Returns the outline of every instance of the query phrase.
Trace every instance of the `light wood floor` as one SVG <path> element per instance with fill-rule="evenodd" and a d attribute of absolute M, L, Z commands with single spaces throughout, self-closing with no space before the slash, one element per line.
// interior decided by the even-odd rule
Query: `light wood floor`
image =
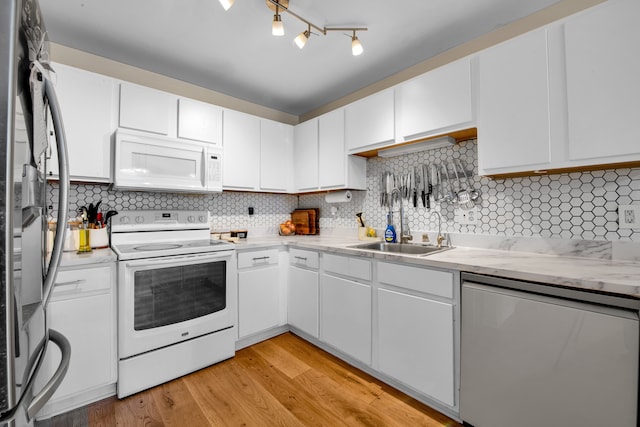
<path fill-rule="evenodd" d="M 163 426 L 419 426 L 461 426 L 455 422 L 290 333 L 286 333 L 237 352 L 234 358 L 121 400 L 110 398 L 46 421 L 37 423 L 37 427 L 132 426 L 158 427 Z"/>

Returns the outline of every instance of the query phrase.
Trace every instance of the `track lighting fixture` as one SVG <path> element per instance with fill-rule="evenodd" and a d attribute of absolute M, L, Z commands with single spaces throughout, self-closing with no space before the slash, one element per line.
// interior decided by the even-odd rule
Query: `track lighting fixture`
<path fill-rule="evenodd" d="M 235 0 L 219 0 L 221 5 L 222 5 L 225 10 L 229 10 L 230 7 L 234 4 Z"/>
<path fill-rule="evenodd" d="M 285 12 L 308 25 L 308 29 L 298 35 L 294 40 L 295 44 L 301 49 L 305 46 L 311 34 L 312 27 L 320 33 L 326 36 L 328 31 L 333 31 L 352 32 L 351 41 L 352 39 L 352 54 L 356 56 L 363 53 L 363 48 L 362 44 L 356 35 L 356 31 L 366 31 L 369 29 L 365 27 L 356 28 L 354 27 L 320 27 L 313 24 L 309 21 L 301 16 L 289 10 L 289 0 L 265 0 L 268 7 L 275 12 L 274 18 L 272 24 L 272 35 L 276 36 L 280 36 L 284 35 L 284 28 L 281 16 L 281 12 Z M 232 6 L 235 0 L 219 0 L 226 11 Z"/>
<path fill-rule="evenodd" d="M 311 34 L 311 27 L 312 26 L 308 25 L 308 29 L 299 34 L 294 40 L 295 44 L 297 45 L 299 49 L 303 49 L 307 42 Z"/>

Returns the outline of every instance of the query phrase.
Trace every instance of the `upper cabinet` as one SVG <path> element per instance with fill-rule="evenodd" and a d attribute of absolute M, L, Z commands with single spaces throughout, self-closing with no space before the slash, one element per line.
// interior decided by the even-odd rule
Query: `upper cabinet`
<path fill-rule="evenodd" d="M 223 160 L 223 188 L 233 190 L 255 190 L 259 189 L 260 147 L 260 119 L 255 116 L 231 110 L 224 110 L 223 141 L 224 151 Z"/>
<path fill-rule="evenodd" d="M 547 31 L 542 29 L 524 35 L 479 53 L 478 128 L 478 162 L 480 174 L 489 174 L 493 171 L 513 167 L 525 170 L 535 169 L 535 165 L 542 165 L 551 161 L 549 80 L 548 68 Z"/>
<path fill-rule="evenodd" d="M 117 126 L 117 84 L 115 80 L 105 76 L 60 64 L 54 64 L 55 74 L 54 78 L 56 91 L 63 117 L 69 158 L 69 171 L 71 180 L 84 181 L 107 182 L 112 181 L 111 172 L 111 138 Z M 57 153 L 55 147 L 55 139 L 51 137 L 52 154 L 48 164 L 48 177 L 58 179 Z"/>
<path fill-rule="evenodd" d="M 176 122 L 177 96 L 164 92 L 143 86 L 123 82 L 120 86 L 120 112 L 119 125 L 120 127 L 155 133 L 168 136 L 176 136 Z"/>
<path fill-rule="evenodd" d="M 366 159 L 361 157 L 346 154 L 345 145 L 345 114 L 344 109 L 339 109 L 323 115 L 318 118 L 318 164 L 319 186 L 322 190 L 339 188 L 366 189 Z"/>
<path fill-rule="evenodd" d="M 345 107 L 345 131 L 347 153 L 355 153 L 390 145 L 395 143 L 395 102 L 394 89 L 392 88 L 377 93 L 355 102 Z"/>
<path fill-rule="evenodd" d="M 293 185 L 293 163 L 294 143 L 293 126 L 261 118 L 260 125 L 260 189 L 264 191 L 277 192 L 290 192 L 294 190 Z"/>
<path fill-rule="evenodd" d="M 211 143 L 217 145 L 222 145 L 222 108 L 214 105 L 185 98 L 178 99 L 178 118 L 177 137 L 180 138 L 201 141 Z"/>
<path fill-rule="evenodd" d="M 569 159 L 576 162 L 594 158 L 601 163 L 607 163 L 640 160 L 640 145 L 637 134 L 636 124 L 640 115 L 640 85 L 637 80 L 640 75 L 640 28 L 636 22 L 640 14 L 640 2 L 636 0 L 611 0 L 568 19 L 564 25 L 566 60 L 569 150 Z"/>
<path fill-rule="evenodd" d="M 481 52 L 479 57 L 478 122 L 478 162 L 480 175 L 532 174 L 541 171 L 563 171 L 607 168 L 619 164 L 639 164 L 640 150 L 633 124 L 640 115 L 640 86 L 636 83 L 640 71 L 640 56 L 632 54 L 640 44 L 640 29 L 633 20 L 640 15 L 640 2 L 632 0 L 610 0 L 543 28 L 523 35 Z"/>
<path fill-rule="evenodd" d="M 316 118 L 299 124 L 294 127 L 294 139 L 295 143 L 294 148 L 295 182 L 296 192 L 318 190 L 318 119 Z"/>
<path fill-rule="evenodd" d="M 472 59 L 467 57 L 436 69 L 399 85 L 396 91 L 398 109 L 397 113 L 398 131 L 402 142 L 414 140 L 444 133 L 473 127 L 474 115 L 472 88 Z"/>

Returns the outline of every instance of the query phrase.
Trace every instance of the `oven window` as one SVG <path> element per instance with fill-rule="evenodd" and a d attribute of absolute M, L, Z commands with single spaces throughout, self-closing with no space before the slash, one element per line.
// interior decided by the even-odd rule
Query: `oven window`
<path fill-rule="evenodd" d="M 135 301 L 134 310 L 134 330 L 143 330 L 178 323 L 210 314 L 225 309 L 226 305 L 226 262 L 222 261 L 209 263 L 138 271 L 134 273 L 134 297 Z"/>

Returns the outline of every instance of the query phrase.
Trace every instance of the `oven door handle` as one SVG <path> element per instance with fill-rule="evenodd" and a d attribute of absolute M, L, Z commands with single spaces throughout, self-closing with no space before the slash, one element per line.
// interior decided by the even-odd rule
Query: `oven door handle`
<path fill-rule="evenodd" d="M 203 262 L 220 260 L 221 259 L 232 257 L 234 251 L 221 251 L 212 254 L 208 252 L 206 255 L 200 254 L 185 255 L 144 259 L 125 261 L 125 267 L 127 268 L 145 266 L 150 266 L 162 264 L 168 266 L 187 261 Z"/>

